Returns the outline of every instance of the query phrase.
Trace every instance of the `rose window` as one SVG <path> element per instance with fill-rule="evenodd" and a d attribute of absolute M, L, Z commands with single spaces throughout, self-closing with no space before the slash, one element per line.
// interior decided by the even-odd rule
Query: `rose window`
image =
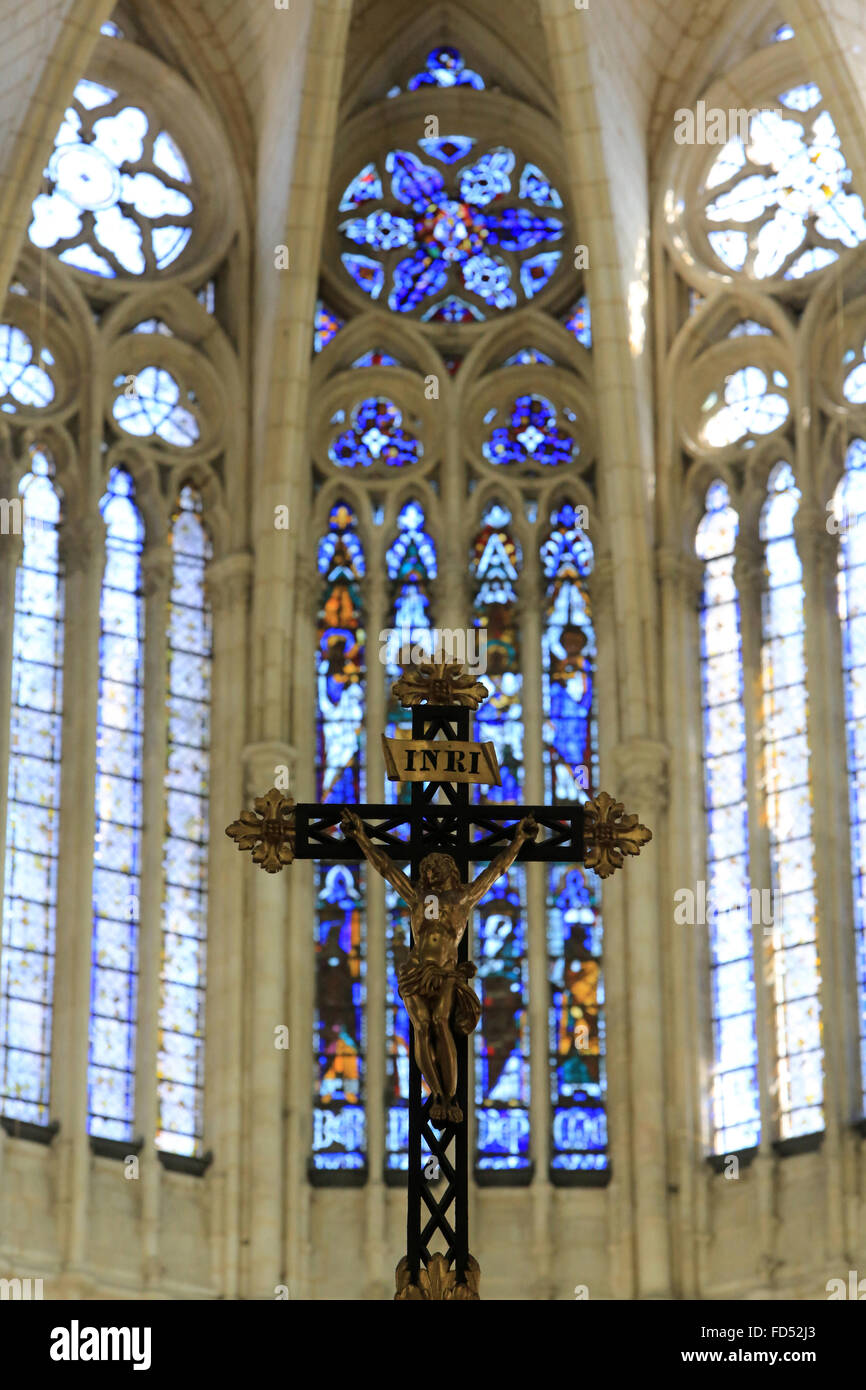
<path fill-rule="evenodd" d="M 383 165 L 390 178 L 387 192 L 376 164 L 367 164 L 346 187 L 339 210 L 360 213 L 339 224 L 342 235 L 364 251 L 343 253 L 342 263 L 357 287 L 376 301 L 386 293 L 388 306 L 396 312 L 420 311 L 422 319 L 450 322 L 485 318 L 484 309 L 506 310 L 533 298 L 549 281 L 561 259 L 561 250 L 550 248 L 562 239 L 564 223 L 544 210 L 562 208 L 562 198 L 537 166 L 527 163 L 516 176 L 517 160 L 513 151 L 501 146 L 473 157 L 474 138 L 456 135 L 424 139 L 417 142 L 429 163 L 410 150 L 392 150 Z M 461 289 L 472 297 L 467 303 L 452 291 Z"/>
<path fill-rule="evenodd" d="M 54 144 L 45 174 L 48 188 L 33 201 L 29 238 L 35 246 L 54 249 L 62 262 L 106 279 L 122 274 L 138 275 L 164 269 L 175 261 L 190 239 L 193 207 L 190 172 L 173 137 L 153 125 L 142 109 L 125 103 L 113 89 L 89 80 L 77 85 Z"/>
<path fill-rule="evenodd" d="M 784 110 L 765 110 L 752 117 L 747 143 L 738 136 L 726 142 L 707 173 L 704 213 L 709 244 L 724 267 L 762 279 L 777 277 L 796 280 L 837 260 L 841 249 L 852 248 L 866 240 L 866 220 L 862 198 L 845 190 L 851 178 L 832 118 L 824 107 L 821 92 L 813 82 L 782 92 L 777 99 Z"/>

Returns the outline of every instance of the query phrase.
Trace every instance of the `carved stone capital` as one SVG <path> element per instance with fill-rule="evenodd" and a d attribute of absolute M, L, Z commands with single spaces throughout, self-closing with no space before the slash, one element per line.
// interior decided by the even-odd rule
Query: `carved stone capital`
<path fill-rule="evenodd" d="M 314 620 L 318 613 L 322 595 L 322 582 L 314 562 L 300 562 L 296 566 L 293 584 L 298 608 L 301 613 Z"/>
<path fill-rule="evenodd" d="M 296 750 L 285 742 L 273 740 L 247 745 L 243 751 L 245 799 L 251 801 L 263 795 L 269 788 L 274 787 L 288 795 L 293 794 L 296 772 Z"/>
<path fill-rule="evenodd" d="M 141 563 L 143 592 L 147 598 L 167 599 L 171 584 L 172 570 L 172 553 L 169 545 L 159 545 L 148 549 L 143 553 Z"/>
<path fill-rule="evenodd" d="M 834 574 L 838 561 L 838 535 L 832 531 L 832 514 L 815 506 L 801 503 L 794 517 L 794 532 L 798 553 L 804 568 L 822 567 Z"/>
<path fill-rule="evenodd" d="M 252 571 L 252 556 L 246 552 L 236 552 L 210 564 L 206 572 L 206 589 L 213 613 L 220 613 L 237 607 L 245 610 L 248 604 Z"/>
<path fill-rule="evenodd" d="M 736 544 L 734 572 L 735 583 L 739 594 L 753 597 L 759 594 L 764 586 L 765 576 L 765 569 L 763 548 L 757 538 L 746 538 L 741 535 Z"/>
<path fill-rule="evenodd" d="M 651 739 L 636 737 L 619 744 L 613 749 L 617 799 L 623 802 L 629 811 L 643 815 L 646 810 L 656 815 L 666 807 L 668 796 L 668 770 L 670 751 L 667 745 Z"/>
<path fill-rule="evenodd" d="M 105 554 L 105 527 L 101 514 L 97 513 L 65 521 L 59 531 L 59 551 L 66 577 L 88 572 L 98 564 L 100 575 L 104 566 Z"/>

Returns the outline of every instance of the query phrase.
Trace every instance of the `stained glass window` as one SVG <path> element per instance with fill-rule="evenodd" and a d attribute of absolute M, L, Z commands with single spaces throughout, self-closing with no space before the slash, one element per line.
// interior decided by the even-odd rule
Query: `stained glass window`
<path fill-rule="evenodd" d="M 29 238 L 37 247 L 54 249 L 61 262 L 106 279 L 122 274 L 140 275 L 166 268 L 176 260 L 190 239 L 193 210 L 191 175 L 174 137 L 155 127 L 142 109 L 125 103 L 116 90 L 85 79 L 78 83 L 57 135 L 45 173 L 48 191 L 39 194 L 33 202 Z"/>
<path fill-rule="evenodd" d="M 578 864 L 550 866 L 547 872 L 547 925 L 550 992 L 549 1042 L 553 1106 L 551 1167 L 556 1172 L 602 1172 L 608 1167 L 605 1095 L 601 898 L 598 877 Z M 549 804 L 587 801 L 597 781 L 597 737 L 594 699 L 596 644 L 587 582 L 593 563 L 592 548 L 573 505 L 566 503 L 553 510 L 550 529 L 540 549 L 546 596 L 542 648 L 544 800 Z"/>
<path fill-rule="evenodd" d="M 589 299 L 583 295 L 565 319 L 565 326 L 582 345 L 589 350 L 592 345 L 591 317 Z"/>
<path fill-rule="evenodd" d="M 739 605 L 735 579 L 735 547 L 739 521 L 724 483 L 716 480 L 707 492 L 705 512 L 697 532 L 696 553 L 705 562 L 701 611 L 701 679 L 703 722 L 703 756 L 707 836 L 706 918 L 709 929 L 714 1058 L 712 1088 L 714 1150 L 721 1154 L 756 1146 L 760 1138 L 760 1123 L 748 835 L 746 737 L 743 708 L 744 688 Z"/>
<path fill-rule="evenodd" d="M 390 589 L 389 631 L 391 635 L 385 663 L 386 705 L 386 732 L 389 737 L 410 737 L 412 713 L 391 695 L 392 685 L 400 676 L 403 663 L 411 662 L 413 646 L 429 648 L 432 643 L 431 586 L 437 575 L 436 546 L 427 531 L 424 510 L 417 501 L 406 502 L 398 515 L 396 533 L 386 553 L 386 566 Z M 387 1065 L 386 1167 L 391 1171 L 407 1170 L 408 1126 L 409 1019 L 398 993 L 397 972 L 406 957 L 409 948 L 406 906 L 391 887 L 386 885 L 387 932 L 386 1029 Z M 385 801 L 410 801 L 410 784 L 385 781 Z"/>
<path fill-rule="evenodd" d="M 50 404 L 55 395 L 54 384 L 46 368 L 53 365 L 53 356 L 47 348 L 43 348 L 35 361 L 33 346 L 26 334 L 18 327 L 7 324 L 0 324 L 0 409 L 7 413 L 15 413 L 21 405 L 31 408 L 39 408 Z"/>
<path fill-rule="evenodd" d="M 317 355 L 336 335 L 343 326 L 345 321 L 329 308 L 321 298 L 316 303 L 314 322 L 314 351 Z"/>
<path fill-rule="evenodd" d="M 549 467 L 567 463 L 579 454 L 579 446 L 571 434 L 559 426 L 557 409 L 550 400 L 538 394 L 526 394 L 516 398 L 505 421 L 494 425 L 482 447 L 482 453 L 490 464 Z M 488 423 L 499 419 L 499 411 L 491 410 L 485 418 Z M 573 412 L 563 412 L 574 420 Z"/>
<path fill-rule="evenodd" d="M 706 176 L 708 241 L 723 267 L 746 273 L 758 279 L 774 277 L 797 280 L 837 260 L 841 251 L 866 241 L 866 219 L 861 198 L 847 189 L 851 179 L 834 122 L 815 83 L 805 83 L 777 95 L 778 108 L 760 111 L 751 118 L 746 142 L 738 133 L 721 148 Z"/>
<path fill-rule="evenodd" d="M 475 141 L 459 134 L 418 141 L 424 159 L 410 149 L 392 149 L 383 165 L 390 180 L 390 197 L 400 211 L 368 206 L 385 198 L 382 177 L 375 165 L 368 164 L 349 182 L 339 208 L 362 213 L 339 224 L 343 237 L 363 251 L 345 251 L 341 262 L 357 287 L 377 301 L 388 283 L 388 305 L 394 312 L 422 311 L 423 320 L 463 321 L 484 316 L 483 307 L 502 311 L 534 297 L 547 284 L 560 262 L 560 249 L 546 249 L 562 239 L 564 223 L 545 210 L 561 208 L 561 199 L 537 165 L 524 165 L 519 175 L 515 152 L 501 146 L 476 154 Z M 467 302 L 452 294 L 455 287 L 474 296 L 480 303 Z"/>
<path fill-rule="evenodd" d="M 168 619 L 168 755 L 165 779 L 166 831 L 163 856 L 164 892 L 158 1052 L 158 1116 L 157 1147 L 186 1155 L 200 1153 L 203 1128 L 204 1048 L 207 922 L 208 796 L 212 639 L 211 615 L 205 592 L 205 570 L 212 550 L 201 520 L 201 498 L 187 486 L 181 492 L 171 531 L 172 575 Z"/>
<path fill-rule="evenodd" d="M 794 535 L 794 520 L 800 497 L 790 465 L 783 461 L 772 470 L 761 520 L 761 537 L 765 546 L 766 585 L 763 603 L 762 681 L 763 691 L 762 747 L 773 899 L 773 975 L 780 1135 L 784 1139 L 824 1129 L 821 1028 L 819 997 L 820 974 L 817 945 L 811 797 L 807 735 L 806 680 L 802 568 Z"/>
<path fill-rule="evenodd" d="M 423 456 L 423 444 L 413 433 L 403 427 L 403 413 L 394 402 L 384 397 L 364 399 L 354 407 L 351 413 L 350 428 L 336 437 L 329 448 L 329 457 L 338 467 L 353 468 L 369 468 L 380 463 L 391 468 L 407 467 Z"/>
<path fill-rule="evenodd" d="M 177 447 L 191 447 L 199 438 L 199 428 L 195 413 L 195 394 L 191 391 L 182 392 L 174 376 L 164 368 L 147 366 L 134 376 L 119 375 L 114 380 L 114 388 L 122 388 L 113 403 L 112 412 L 117 423 L 129 434 L 143 438 L 155 434 L 164 441 Z"/>
<path fill-rule="evenodd" d="M 51 1045 L 57 894 L 57 870 L 59 830 L 64 590 L 58 547 L 60 504 L 52 483 L 53 467 L 45 454 L 37 451 L 20 486 L 23 548 L 16 576 L 11 679 L 11 716 L 0 986 L 0 1109 L 7 1116 L 42 1125 L 49 1123 Z"/>
<path fill-rule="evenodd" d="M 429 85 L 444 87 L 467 85 L 477 89 L 483 89 L 485 84 L 481 76 L 476 72 L 466 67 L 463 57 L 456 48 L 449 46 L 442 46 L 431 51 L 426 60 L 423 70 L 408 80 L 407 89 L 412 92 L 422 86 Z"/>
<path fill-rule="evenodd" d="M 700 440 L 710 447 L 721 448 L 745 438 L 744 448 L 752 445 L 756 437 L 771 433 L 784 423 L 789 413 L 788 401 L 783 393 L 789 388 L 787 378 L 779 371 L 773 371 L 769 381 L 767 372 L 755 366 L 745 366 L 728 375 L 721 390 L 712 391 L 704 400 L 701 411 L 704 418 L 700 428 Z"/>
<path fill-rule="evenodd" d="M 482 1008 L 482 1020 L 475 1036 L 476 1170 L 479 1175 L 493 1172 L 530 1173 L 528 968 L 526 926 L 526 874 L 523 865 L 514 865 L 490 890 L 479 905 L 474 950 Z M 481 653 L 485 656 L 486 672 L 479 677 L 489 693 L 475 715 L 474 738 L 494 743 L 501 774 L 502 787 L 477 788 L 476 800 L 497 804 L 523 801 L 523 745 L 522 674 L 516 606 L 522 554 L 510 530 L 511 514 L 496 503 L 487 509 L 470 555 L 470 569 L 474 590 L 474 624 L 480 631 Z"/>
<path fill-rule="evenodd" d="M 90 1133 L 111 1139 L 128 1140 L 133 1134 L 141 862 L 144 604 L 141 581 L 141 561 L 144 533 L 130 474 L 114 468 L 100 506 L 105 526 L 105 557 L 100 610 L 99 692 L 97 716 L 96 781 L 96 828 L 94 852 L 90 1043 L 88 1076 Z"/>
<path fill-rule="evenodd" d="M 365 924 L 364 875 L 359 864 L 316 866 L 316 919 L 315 1076 L 313 1162 L 314 1173 L 364 1172 L 366 1162 L 365 1114 L 363 1109 Z M 354 512 L 342 501 L 332 508 L 328 531 L 319 542 L 317 561 L 322 584 L 317 651 L 317 801 L 353 805 L 365 800 L 364 714 L 366 663 L 361 584 L 366 570 Z"/>
<path fill-rule="evenodd" d="M 860 438 L 853 440 L 847 451 L 845 472 L 834 497 L 834 508 L 839 538 L 838 602 L 843 644 L 843 669 L 845 688 L 846 730 L 857 981 L 861 1048 L 861 1074 L 866 1110 L 866 441 Z"/>

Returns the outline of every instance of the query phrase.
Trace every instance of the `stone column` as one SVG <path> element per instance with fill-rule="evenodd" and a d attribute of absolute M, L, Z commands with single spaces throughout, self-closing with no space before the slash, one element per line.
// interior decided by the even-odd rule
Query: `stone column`
<path fill-rule="evenodd" d="M 286 1015 L 286 937 L 289 891 L 287 871 L 271 875 L 255 866 L 249 888 L 247 1017 L 244 1055 L 247 1090 L 245 1113 L 246 1147 L 245 1298 L 273 1299 L 275 1287 L 283 1281 L 283 1228 L 285 1169 L 286 1050 L 275 1047 L 277 1027 L 289 1026 L 290 1054 L 294 1032 Z M 247 806 L 274 785 L 278 768 L 288 767 L 290 787 L 294 779 L 294 749 L 284 742 L 272 741 L 248 745 L 243 751 L 246 787 L 243 805 Z"/>
<path fill-rule="evenodd" d="M 96 512 L 66 523 L 61 532 L 61 551 L 65 576 L 64 701 L 62 736 L 61 807 L 59 851 L 57 942 L 55 977 L 52 1107 L 61 1126 L 58 1138 L 58 1229 L 63 1270 L 73 1277 L 59 1296 L 82 1297 L 74 1291 L 86 1260 L 90 1159 L 87 1128 L 89 1035 L 95 807 L 96 732 L 99 680 L 100 600 L 104 557 L 104 523 Z"/>
<path fill-rule="evenodd" d="M 825 1086 L 825 1138 L 823 1142 L 826 1213 L 823 1228 L 826 1261 L 842 1260 L 851 1245 L 846 1231 L 845 1193 L 857 1190 L 849 1133 L 850 1121 L 860 1113 L 858 1007 L 851 882 L 844 698 L 839 673 L 842 668 L 841 634 L 836 620 L 838 540 L 826 530 L 827 511 L 801 502 L 794 520 L 797 548 L 803 569 L 806 675 L 818 950 L 821 976 L 820 993 Z"/>
<path fill-rule="evenodd" d="M 620 743 L 614 751 L 615 795 L 629 813 L 635 813 L 653 831 L 653 843 L 641 854 L 640 866 L 627 864 L 621 872 L 628 960 L 629 1022 L 631 1042 L 630 1072 L 633 1101 L 630 1126 L 635 1220 L 637 1298 L 670 1298 L 670 1267 L 666 1157 L 664 1047 L 658 1008 L 659 983 L 663 977 L 662 936 L 659 910 L 666 826 L 668 748 L 664 744 L 637 736 Z"/>
<path fill-rule="evenodd" d="M 11 533 L 0 535 L 0 893 L 5 882 L 5 862 L 8 795 L 8 763 L 10 747 L 11 681 L 15 611 L 16 574 L 23 550 L 22 536 Z M 17 497 L 20 478 L 24 470 L 17 459 L 13 459 L 7 430 L 0 438 L 0 497 L 10 501 Z M 0 1182 L 2 1182 L 6 1134 L 0 1127 Z M 2 933 L 0 933 L 0 961 L 2 961 Z"/>
<path fill-rule="evenodd" d="M 535 1273 L 531 1297 L 547 1301 L 555 1296 L 554 1265 L 551 1236 L 553 1194 L 550 1179 L 551 1128 L 549 1019 L 550 991 L 546 929 L 546 864 L 526 864 L 529 986 L 528 1004 L 530 1047 L 530 1135 L 534 1174 L 531 1188 L 532 1266 Z M 531 657 L 523 663 L 524 795 L 527 805 L 545 804 L 543 768 L 543 712 L 541 658 L 542 645 L 542 583 L 537 545 L 528 548 L 522 577 L 519 617 L 522 650 Z"/>
<path fill-rule="evenodd" d="M 139 912 L 137 1020 L 135 1058 L 135 1133 L 143 1136 L 145 1142 L 140 1158 L 140 1190 L 142 1230 L 142 1276 L 145 1289 L 159 1284 L 161 1272 L 159 1253 L 160 1169 L 154 1145 L 158 1124 L 158 1092 L 157 1083 L 161 953 L 163 925 L 163 854 L 165 834 L 165 778 L 167 747 L 167 712 L 164 692 L 167 688 L 167 645 L 166 632 L 172 571 L 172 553 L 167 543 L 148 547 L 142 558 L 142 580 L 145 604 L 144 641 L 144 710 L 142 752 L 142 837 Z"/>
<path fill-rule="evenodd" d="M 764 583 L 763 551 L 756 537 L 741 531 L 737 541 L 734 574 L 740 609 L 747 775 L 747 804 L 749 835 L 749 884 L 771 887 L 770 842 L 764 799 L 761 746 L 762 716 L 762 595 Z M 777 1132 L 776 1052 L 772 998 L 773 970 L 773 940 L 760 926 L 752 932 L 756 1011 L 756 1028 L 761 1139 L 754 1166 L 761 1278 L 772 1280 L 776 1265 L 775 1156 L 771 1144 Z"/>
<path fill-rule="evenodd" d="M 662 932 L 666 1005 L 665 1065 L 671 1079 L 668 1089 L 667 1123 L 670 1139 L 672 1181 L 671 1208 L 678 1218 L 671 1223 L 674 1291 L 681 1297 L 698 1298 L 702 1226 L 705 1222 L 697 1157 L 706 1149 L 706 1135 L 702 1124 L 701 1083 L 707 1072 L 707 1047 L 712 1044 L 707 1021 L 710 1004 L 705 933 L 701 927 L 680 927 L 674 921 L 674 892 L 695 882 L 704 864 L 703 822 L 694 809 L 703 804 L 701 710 L 698 613 L 704 568 L 694 555 L 668 546 L 656 552 L 660 582 L 665 715 L 671 742 L 670 806 L 665 844 L 656 836 L 650 848 L 659 854 L 662 890 Z"/>
<path fill-rule="evenodd" d="M 244 855 L 242 865 L 223 832 L 246 804 L 243 771 L 243 751 L 246 722 L 248 650 L 247 622 L 252 561 L 248 553 L 239 552 L 210 563 L 206 575 L 206 591 L 213 617 L 211 748 L 219 752 L 210 759 L 209 800 L 208 931 L 206 1029 L 205 1144 L 214 1152 L 212 1179 L 215 1191 L 214 1281 L 225 1299 L 238 1298 L 239 1292 L 242 1115 L 244 1098 L 243 1037 L 244 971 L 244 887 L 252 868 Z"/>

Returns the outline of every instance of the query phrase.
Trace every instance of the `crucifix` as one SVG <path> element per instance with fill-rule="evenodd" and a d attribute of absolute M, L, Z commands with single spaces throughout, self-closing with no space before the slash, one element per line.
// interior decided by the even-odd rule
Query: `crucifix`
<path fill-rule="evenodd" d="M 459 661 L 410 667 L 393 686 L 395 696 L 412 712 L 411 737 L 382 740 L 388 779 L 411 784 L 411 803 L 350 806 L 297 803 L 273 787 L 225 831 L 266 872 L 275 873 L 299 858 L 327 862 L 368 862 L 402 897 L 409 914 L 409 955 L 398 975 L 399 990 L 410 1019 L 407 1248 L 396 1269 L 397 1300 L 478 1300 L 480 1271 L 468 1243 L 468 1141 L 469 1037 L 480 1019 L 481 1004 L 470 983 L 476 969 L 469 958 L 469 922 L 472 911 L 499 876 L 515 862 L 582 863 L 605 879 L 651 839 L 651 832 L 604 791 L 588 801 L 542 806 L 470 804 L 469 786 L 500 783 L 494 745 L 471 742 L 471 712 L 488 698 L 487 686 L 462 671 Z M 429 1186 L 436 1171 L 445 1178 L 444 1192 L 437 1198 Z M 435 1162 L 432 1170 L 422 1163 L 422 1140 Z M 471 881 L 470 862 L 489 866 Z M 430 1250 L 435 1237 L 445 1245 L 444 1251 Z M 422 1076 L 430 1093 L 423 1096 Z"/>

